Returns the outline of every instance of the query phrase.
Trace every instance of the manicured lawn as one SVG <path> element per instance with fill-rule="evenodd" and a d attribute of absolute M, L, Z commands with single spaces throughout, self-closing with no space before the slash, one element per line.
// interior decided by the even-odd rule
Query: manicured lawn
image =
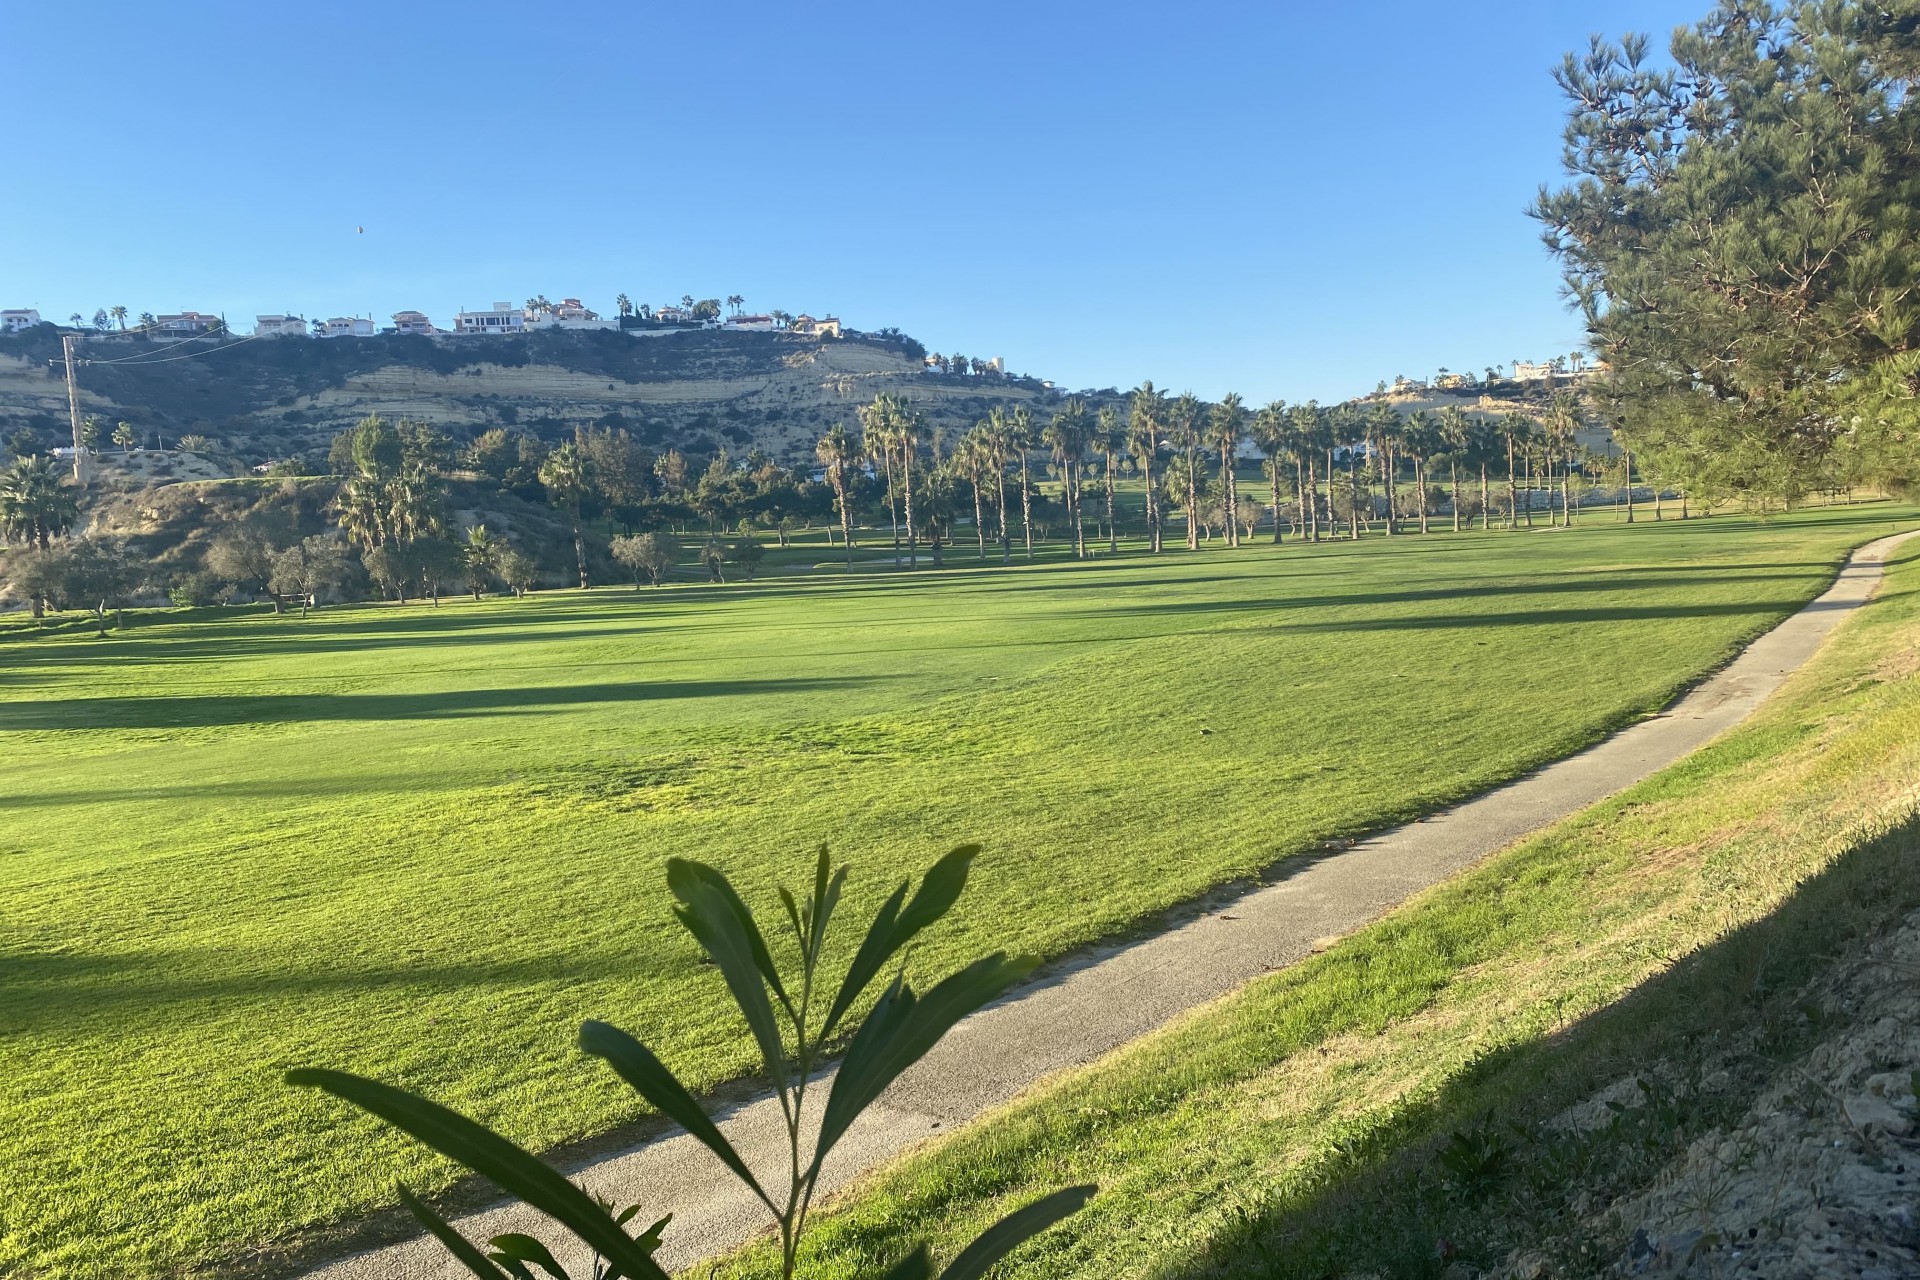
<path fill-rule="evenodd" d="M 661 862 L 679 853 L 719 862 L 765 907 L 825 840 L 855 864 L 852 913 L 962 839 L 986 844 L 973 889 L 912 961 L 922 975 L 996 947 L 1057 954 L 1334 835 L 1380 825 L 1488 786 L 1645 711 L 1821 589 L 1845 550 L 1913 512 L 1871 505 L 1759 523 L 1736 519 L 1276 548 L 896 577 L 879 571 L 717 588 L 621 590 L 145 627 L 101 641 L 71 636 L 0 643 L 0 806 L 0 1269 L 51 1276 L 148 1275 L 244 1252 L 388 1202 L 394 1177 L 445 1186 L 451 1171 L 319 1096 L 279 1086 L 286 1066 L 326 1063 L 406 1084 L 471 1111 L 535 1147 L 582 1139 L 636 1119 L 630 1095 L 570 1047 L 582 1017 L 608 1017 L 651 1040 L 686 1078 L 714 1085 L 751 1066 L 717 979 L 666 914 Z"/>
<path fill-rule="evenodd" d="M 1552 1264 L 1544 1274 L 1601 1275 L 1623 1256 L 1636 1223 L 1606 1220 L 1607 1204 L 1649 1186 L 1696 1137 L 1741 1115 L 1772 1074 L 1822 1033 L 1801 986 L 1868 934 L 1920 906 L 1920 553 L 1908 548 L 1879 599 L 1748 724 L 1644 784 L 1494 858 L 1290 970 L 1261 981 L 1088 1069 L 1066 1075 L 858 1187 L 822 1218 L 804 1268 L 813 1277 L 863 1276 L 925 1239 L 946 1257 L 998 1214 L 1060 1186 L 1097 1181 L 1102 1190 L 1086 1211 L 1015 1255 L 1007 1277 L 1218 1276 L 1443 1276 L 1456 1261 L 1484 1273 L 1522 1249 Z M 1611 1125 L 1584 1133 L 1547 1124 L 1556 1114 L 1637 1073 L 1650 1085 Z M 732 1278 L 775 1275 L 766 1249 L 750 1250 L 718 1271 Z"/>

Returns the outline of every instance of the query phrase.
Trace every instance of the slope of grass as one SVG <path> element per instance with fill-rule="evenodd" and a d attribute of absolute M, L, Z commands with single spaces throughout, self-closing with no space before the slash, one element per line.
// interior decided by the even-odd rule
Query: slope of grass
<path fill-rule="evenodd" d="M 637 1119 L 630 1096 L 570 1049 L 579 1019 L 607 1016 L 647 1036 L 686 1077 L 711 1086 L 750 1068 L 749 1048 L 661 898 L 663 858 L 688 853 L 722 864 L 762 906 L 825 839 L 857 865 L 850 912 L 963 838 L 986 843 L 974 889 L 912 961 L 922 975 L 997 946 L 1055 955 L 1334 835 L 1381 825 L 1489 785 L 1646 711 L 1822 588 L 1845 549 L 1911 513 L 1865 506 L 1758 524 L 1729 518 L 1539 535 L 1467 535 L 901 578 L 878 574 L 722 588 L 616 591 L 146 627 L 102 641 L 71 637 L 0 644 L 5 823 L 0 840 L 0 1269 L 52 1276 L 150 1275 L 243 1252 L 387 1202 L 394 1177 L 445 1186 L 451 1171 L 323 1099 L 277 1085 L 286 1066 L 322 1063 L 395 1080 L 467 1109 L 538 1148 L 578 1140 Z"/>
<path fill-rule="evenodd" d="M 1017 1255 L 1008 1277 L 1443 1275 L 1457 1262 L 1479 1271 L 1523 1250 L 1556 1275 L 1599 1275 L 1622 1256 L 1635 1223 L 1611 1221 L 1600 1209 L 1647 1184 L 1697 1135 L 1740 1114 L 1773 1070 L 1818 1035 L 1796 991 L 1850 946 L 1920 903 L 1920 551 L 1908 549 L 1881 596 L 1748 724 L 1653 779 L 1493 858 L 1289 971 L 1267 978 L 1086 1070 L 1058 1077 L 1007 1109 L 906 1160 L 847 1197 L 821 1221 L 806 1274 L 842 1278 L 927 1238 L 949 1252 L 1006 1208 L 1061 1185 L 1096 1180 L 1103 1190 L 1086 1211 Z M 1648 1082 L 1616 1120 L 1586 1133 L 1547 1123 L 1560 1112 L 1637 1073 Z M 772 1275 L 764 1250 L 750 1251 L 720 1271 L 734 1277 Z"/>

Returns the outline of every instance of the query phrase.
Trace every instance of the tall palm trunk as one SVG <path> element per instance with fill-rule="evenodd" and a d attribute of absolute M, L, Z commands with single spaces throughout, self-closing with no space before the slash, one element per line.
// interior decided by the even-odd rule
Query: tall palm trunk
<path fill-rule="evenodd" d="M 1487 466 L 1484 457 L 1480 463 L 1480 484 L 1482 505 L 1481 520 L 1481 528 L 1483 532 L 1490 530 L 1490 491 Z"/>
<path fill-rule="evenodd" d="M 1029 479 L 1027 450 L 1023 447 L 1020 452 L 1021 476 L 1021 490 L 1023 513 L 1023 534 L 1026 558 L 1030 560 L 1034 559 L 1033 533 L 1031 513 L 1031 499 Z"/>
<path fill-rule="evenodd" d="M 1624 458 L 1624 477 L 1626 493 L 1626 523 L 1631 524 L 1635 522 L 1635 499 L 1633 483 L 1632 456 L 1630 449 L 1625 451 Z"/>
<path fill-rule="evenodd" d="M 1516 463 L 1513 436 L 1509 433 L 1506 438 L 1507 442 L 1507 461 L 1509 500 L 1508 526 L 1510 530 L 1518 527 L 1519 514 L 1515 468 Z"/>
<path fill-rule="evenodd" d="M 1356 452 L 1350 448 L 1348 459 L 1348 474 L 1350 489 L 1350 539 L 1357 542 L 1360 538 L 1359 517 L 1360 498 L 1357 480 L 1358 474 Z M 1329 496 L 1331 499 L 1331 477 L 1329 483 Z"/>
<path fill-rule="evenodd" d="M 912 460 L 910 443 L 902 441 L 903 463 L 902 469 L 904 498 L 905 526 L 908 550 L 908 561 L 910 570 L 917 567 L 917 542 L 912 503 L 913 497 L 911 467 Z"/>
<path fill-rule="evenodd" d="M 893 561 L 895 568 L 899 565 L 901 544 L 896 489 L 892 465 L 893 455 L 891 443 L 887 443 L 882 447 L 883 466 L 885 474 L 888 510 L 892 535 Z"/>
<path fill-rule="evenodd" d="M 1304 466 L 1303 490 L 1301 496 L 1302 515 L 1307 524 L 1307 535 L 1310 542 L 1317 544 L 1320 540 L 1320 526 L 1318 504 L 1319 479 L 1316 473 L 1314 453 L 1310 450 L 1303 451 Z M 1329 485 L 1332 478 L 1329 473 Z"/>
<path fill-rule="evenodd" d="M 1075 545 L 1075 555 L 1077 559 L 1085 560 L 1087 555 L 1082 508 L 1081 477 L 1081 462 L 1076 458 L 1070 465 L 1071 503 Z"/>
<path fill-rule="evenodd" d="M 840 512 L 843 539 L 848 572 L 853 571 L 853 533 L 852 520 L 847 498 L 844 475 L 842 469 L 836 466 L 831 473 Z"/>
<path fill-rule="evenodd" d="M 1237 519 L 1237 478 L 1234 473 L 1230 444 L 1222 442 L 1222 471 L 1226 517 L 1226 539 L 1228 547 L 1237 547 L 1239 543 Z"/>
<path fill-rule="evenodd" d="M 1105 502 L 1107 529 L 1110 553 L 1117 553 L 1117 528 L 1115 522 L 1115 496 L 1114 475 L 1115 455 L 1110 451 L 1105 454 L 1104 480 L 1105 486 Z"/>
<path fill-rule="evenodd" d="M 1561 478 L 1561 511 L 1563 527 L 1570 528 L 1572 523 L 1572 513 L 1570 505 L 1570 477 L 1572 461 L 1570 456 L 1562 459 Z"/>
<path fill-rule="evenodd" d="M 1452 520 L 1453 532 L 1461 532 L 1460 496 L 1458 466 L 1457 460 L 1449 459 L 1450 473 L 1450 502 L 1452 509 Z"/>
<path fill-rule="evenodd" d="M 975 512 L 975 520 L 980 562 L 984 562 L 986 558 L 986 546 L 983 507 L 980 480 L 977 463 L 969 462 L 969 476 L 973 491 Z"/>
<path fill-rule="evenodd" d="M 1142 468 L 1146 497 L 1146 517 L 1150 552 L 1156 554 L 1162 551 L 1162 543 L 1157 494 L 1152 468 L 1153 455 L 1157 450 L 1157 440 L 1150 435 L 1146 447 L 1142 452 Z"/>
<path fill-rule="evenodd" d="M 572 531 L 577 561 L 580 586 L 584 590 L 589 587 L 588 572 L 585 554 L 584 538 L 579 509 L 575 508 L 572 512 Z"/>
<path fill-rule="evenodd" d="M 1197 477 L 1198 465 L 1196 448 L 1190 441 L 1185 447 L 1187 548 L 1191 551 L 1199 549 L 1199 527 L 1197 505 Z"/>
<path fill-rule="evenodd" d="M 1382 450 L 1382 477 L 1386 503 L 1385 526 L 1385 535 L 1391 537 L 1396 533 L 1397 513 L 1397 459 L 1389 445 Z"/>
<path fill-rule="evenodd" d="M 1429 534 L 1428 488 L 1427 479 L 1427 463 L 1424 457 L 1416 455 L 1414 461 L 1417 498 L 1418 529 L 1421 535 Z"/>
<path fill-rule="evenodd" d="M 1281 497 L 1279 473 L 1280 469 L 1280 459 L 1277 453 L 1270 459 L 1271 511 L 1273 523 L 1273 542 L 1278 545 L 1282 540 L 1281 517 Z"/>

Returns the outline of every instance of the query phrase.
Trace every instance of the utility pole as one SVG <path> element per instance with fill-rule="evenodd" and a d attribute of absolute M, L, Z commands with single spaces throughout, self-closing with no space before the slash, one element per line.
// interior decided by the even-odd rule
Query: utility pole
<path fill-rule="evenodd" d="M 86 452 L 82 445 L 82 423 L 76 373 L 75 349 L 82 336 L 77 334 L 62 334 L 62 343 L 66 384 L 69 402 L 72 438 L 74 453 L 74 475 L 76 482 L 83 485 L 87 482 L 86 465 Z"/>

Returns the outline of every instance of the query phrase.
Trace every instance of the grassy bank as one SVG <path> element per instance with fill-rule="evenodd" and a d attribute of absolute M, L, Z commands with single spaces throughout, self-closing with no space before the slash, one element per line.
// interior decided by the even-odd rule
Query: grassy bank
<path fill-rule="evenodd" d="M 1096 1180 L 1103 1189 L 1090 1208 L 1022 1253 L 1006 1274 L 1030 1277 L 1440 1275 L 1455 1262 L 1489 1268 L 1519 1248 L 1551 1262 L 1545 1274 L 1592 1274 L 1620 1257 L 1632 1227 L 1598 1211 L 1653 1178 L 1695 1136 L 1739 1114 L 1772 1071 L 1821 1032 L 1795 991 L 1848 947 L 1920 903 L 1920 552 L 1908 548 L 1880 597 L 1750 723 L 1654 779 L 1494 858 L 1290 971 L 1260 982 L 1093 1068 L 1057 1079 L 1014 1106 L 877 1177 L 821 1221 L 809 1275 L 846 1277 L 924 1237 L 949 1249 L 1007 1206 L 1059 1185 Z M 1614 1091 L 1626 1109 L 1586 1131 L 1547 1122 L 1639 1072 L 1649 1083 Z M 764 1255 L 749 1253 L 722 1273 L 768 1275 Z"/>
<path fill-rule="evenodd" d="M 1508 777 L 1646 711 L 1821 589 L 1845 550 L 1911 513 L 1862 506 L 1761 523 L 1733 519 L 1147 557 L 901 580 L 877 575 L 637 593 L 621 590 L 141 628 L 103 641 L 66 637 L 0 644 L 5 859 L 0 859 L 0 1205 L 0 1272 L 145 1275 L 225 1259 L 386 1202 L 395 1176 L 434 1186 L 451 1176 L 403 1141 L 275 1083 L 286 1066 L 323 1063 L 393 1080 L 464 1108 L 537 1148 L 584 1139 L 637 1119 L 627 1092 L 578 1064 L 571 1029 L 589 1015 L 641 1029 L 685 1077 L 711 1086 L 751 1063 L 718 981 L 669 921 L 660 886 L 663 859 L 688 852 L 723 865 L 763 907 L 824 839 L 857 865 L 847 911 L 867 910 L 893 880 L 962 838 L 986 843 L 975 890 L 913 961 L 922 975 L 997 946 L 1055 955 L 1335 835 L 1387 824 Z M 1398 999 L 1419 1001 L 1453 954 L 1443 950 Z M 1467 942 L 1503 946 L 1494 906 Z M 1401 1005 L 1331 1002 L 1342 1018 Z"/>

